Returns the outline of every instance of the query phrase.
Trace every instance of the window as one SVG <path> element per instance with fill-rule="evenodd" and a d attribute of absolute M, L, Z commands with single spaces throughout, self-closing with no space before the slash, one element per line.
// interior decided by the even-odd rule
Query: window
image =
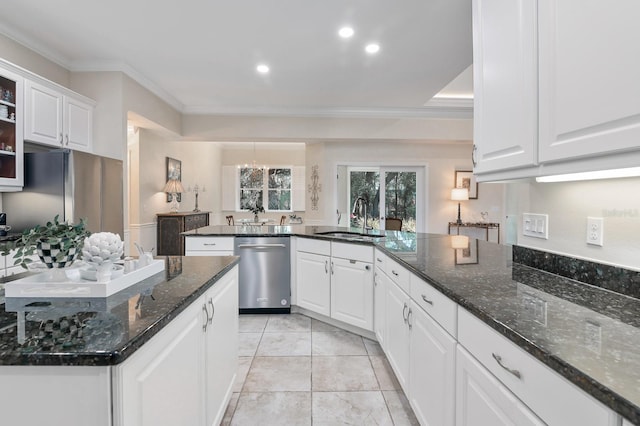
<path fill-rule="evenodd" d="M 266 211 L 292 211 L 292 168 L 288 167 L 258 168 L 244 167 L 239 169 L 240 210 L 248 210 L 256 205 L 263 206 Z M 264 202 L 265 198 L 267 201 L 266 205 Z"/>

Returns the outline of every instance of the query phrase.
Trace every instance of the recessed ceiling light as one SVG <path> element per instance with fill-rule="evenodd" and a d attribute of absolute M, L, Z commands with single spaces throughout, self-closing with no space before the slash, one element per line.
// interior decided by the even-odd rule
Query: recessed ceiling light
<path fill-rule="evenodd" d="M 269 72 L 269 67 L 265 64 L 259 64 L 256 68 L 257 72 L 262 73 L 260 74 L 265 74 Z"/>
<path fill-rule="evenodd" d="M 339 31 L 338 33 L 340 37 L 345 38 L 349 38 L 353 36 L 354 35 L 354 31 L 353 28 L 349 27 L 342 27 Z"/>
<path fill-rule="evenodd" d="M 365 51 L 370 54 L 374 54 L 378 52 L 380 50 L 380 46 L 378 44 L 372 43 L 370 44 L 369 44 L 365 47 Z"/>

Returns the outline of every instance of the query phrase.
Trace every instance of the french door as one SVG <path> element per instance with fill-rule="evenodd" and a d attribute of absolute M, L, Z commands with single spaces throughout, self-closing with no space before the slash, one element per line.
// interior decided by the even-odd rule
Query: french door
<path fill-rule="evenodd" d="M 396 218 L 402 220 L 402 231 L 409 231 L 414 232 L 423 230 L 423 214 L 421 214 L 424 205 L 423 196 L 424 169 L 420 167 L 358 167 L 354 166 L 348 168 L 348 194 L 349 206 L 354 206 L 355 200 L 359 197 L 365 198 L 367 206 L 367 226 L 377 229 L 385 230 L 385 218 Z M 350 225 L 355 227 L 362 226 L 364 209 L 357 209 L 352 211 Z"/>

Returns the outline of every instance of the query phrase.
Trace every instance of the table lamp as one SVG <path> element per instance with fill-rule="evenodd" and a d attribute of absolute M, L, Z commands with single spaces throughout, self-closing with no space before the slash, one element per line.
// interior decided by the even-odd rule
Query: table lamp
<path fill-rule="evenodd" d="M 468 188 L 455 188 L 451 190 L 451 200 L 458 201 L 458 214 L 456 224 L 458 225 L 462 225 L 461 216 L 460 205 L 460 201 L 467 201 L 469 198 L 469 192 Z"/>
<path fill-rule="evenodd" d="M 171 213 L 177 213 L 179 208 L 179 204 L 177 200 L 177 194 L 184 192 L 184 188 L 179 180 L 175 178 L 170 178 L 167 182 L 165 186 L 163 191 L 172 195 L 172 200 Z"/>

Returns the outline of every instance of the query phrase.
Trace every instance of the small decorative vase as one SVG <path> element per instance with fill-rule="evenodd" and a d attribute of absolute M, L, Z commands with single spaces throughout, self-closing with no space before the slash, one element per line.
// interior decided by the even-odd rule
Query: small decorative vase
<path fill-rule="evenodd" d="M 113 269 L 113 263 L 110 261 L 106 261 L 101 264 L 96 266 L 96 282 L 106 282 L 110 281 Z"/>
<path fill-rule="evenodd" d="M 75 260 L 79 252 L 73 240 L 65 239 L 49 239 L 37 241 L 36 250 L 39 257 L 48 268 L 63 268 L 71 265 Z"/>

